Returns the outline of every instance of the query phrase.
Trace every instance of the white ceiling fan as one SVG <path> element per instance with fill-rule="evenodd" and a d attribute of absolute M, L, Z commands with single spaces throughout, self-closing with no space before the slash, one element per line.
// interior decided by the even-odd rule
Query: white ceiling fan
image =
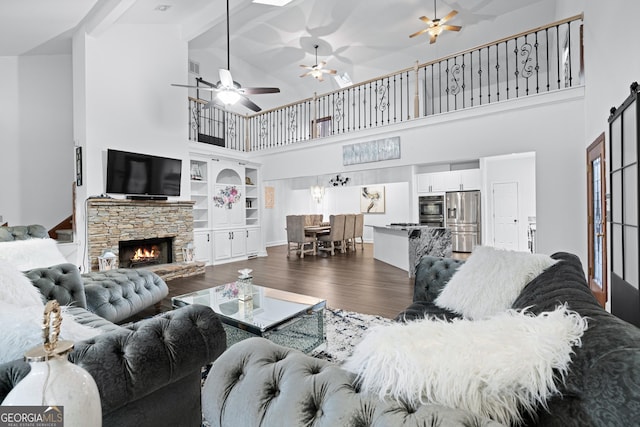
<path fill-rule="evenodd" d="M 324 68 L 327 64 L 326 61 L 318 62 L 317 56 L 317 52 L 319 45 L 314 45 L 315 51 L 315 65 L 312 66 L 302 65 L 299 66 L 303 68 L 308 70 L 310 70 L 300 76 L 300 77 L 304 77 L 310 75 L 312 76 L 321 82 L 324 81 L 323 74 L 335 75 L 337 72 L 336 70 Z"/>
<path fill-rule="evenodd" d="M 216 93 L 216 99 L 225 105 L 233 105 L 238 102 L 248 108 L 255 112 L 261 111 L 261 108 L 249 99 L 246 95 L 275 93 L 279 93 L 281 89 L 274 87 L 243 87 L 237 82 L 233 80 L 230 70 L 230 42 L 229 19 L 229 0 L 227 0 L 226 5 L 227 41 L 227 69 L 219 69 L 219 80 L 215 85 L 208 83 L 201 79 L 198 81 L 210 85 L 208 86 L 196 86 L 190 85 L 172 84 L 172 86 L 192 88 L 200 90 L 210 91 Z M 204 108 L 209 108 L 215 104 L 213 100 L 206 103 Z"/>
<path fill-rule="evenodd" d="M 436 7 L 436 0 L 434 0 L 434 19 L 432 20 L 424 16 L 419 17 L 419 19 L 426 23 L 428 27 L 414 33 L 409 36 L 411 38 L 422 34 L 428 32 L 430 36 L 430 45 L 436 42 L 437 38 L 444 30 L 460 32 L 461 26 L 449 25 L 444 24 L 459 13 L 455 10 L 453 10 L 443 18 L 437 18 Z"/>

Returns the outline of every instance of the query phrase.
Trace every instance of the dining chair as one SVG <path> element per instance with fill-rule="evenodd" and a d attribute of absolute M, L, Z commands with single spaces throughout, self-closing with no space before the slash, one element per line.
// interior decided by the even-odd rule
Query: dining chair
<path fill-rule="evenodd" d="M 345 220 L 344 245 L 346 251 L 352 246 L 355 251 L 355 218 L 356 220 L 355 214 L 345 214 Z"/>
<path fill-rule="evenodd" d="M 300 258 L 304 258 L 305 253 L 310 253 L 316 256 L 316 239 L 313 237 L 305 235 L 305 215 L 289 215 L 286 217 L 287 231 L 287 242 L 288 247 L 287 254 L 287 258 L 289 258 L 292 251 L 300 254 Z"/>
<path fill-rule="evenodd" d="M 358 238 L 360 239 L 361 249 L 362 251 L 364 248 L 363 234 L 364 230 L 364 214 L 360 213 L 355 215 L 354 240 L 353 238 L 354 246 L 355 250 L 356 240 Z"/>
<path fill-rule="evenodd" d="M 318 250 L 331 252 L 329 253 L 334 256 L 336 247 L 340 245 L 341 253 L 345 252 L 344 245 L 345 215 L 330 215 L 330 226 L 331 230 L 329 234 L 319 236 L 317 240 L 323 244 L 317 248 Z"/>

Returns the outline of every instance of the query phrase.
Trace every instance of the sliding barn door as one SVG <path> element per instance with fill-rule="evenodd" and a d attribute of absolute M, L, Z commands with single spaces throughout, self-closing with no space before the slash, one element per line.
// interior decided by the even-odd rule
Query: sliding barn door
<path fill-rule="evenodd" d="M 640 238 L 639 230 L 638 189 L 638 147 L 640 139 L 638 131 L 639 112 L 638 101 L 638 84 L 631 84 L 631 93 L 621 106 L 613 109 L 609 120 L 610 139 L 609 162 L 611 194 L 610 234 L 611 242 L 611 310 L 613 314 L 633 324 L 640 326 L 639 266 L 640 262 L 639 248 Z"/>

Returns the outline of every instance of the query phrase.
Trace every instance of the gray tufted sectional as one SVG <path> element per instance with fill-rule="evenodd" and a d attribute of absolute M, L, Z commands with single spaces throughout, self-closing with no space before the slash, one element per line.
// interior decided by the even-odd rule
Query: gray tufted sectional
<path fill-rule="evenodd" d="M 203 410 L 211 426 L 257 426 L 266 427 L 299 426 L 470 426 L 489 426 L 498 424 L 457 409 L 428 404 L 413 407 L 392 401 L 383 401 L 359 391 L 354 384 L 354 375 L 327 361 L 319 360 L 260 338 L 252 338 L 231 346 L 214 364 L 203 388 Z M 548 411 L 541 407 L 536 414 L 524 420 L 527 426 L 589 427 L 637 425 L 640 419 L 640 329 L 617 318 L 600 307 L 588 288 L 580 260 L 574 254 L 558 253 L 551 256 L 559 261 L 528 284 L 513 304 L 516 309 L 528 307 L 536 314 L 553 309 L 563 303 L 589 319 L 589 327 L 582 339 L 582 347 L 576 348 L 565 383 L 560 387 L 562 394 L 554 397 L 548 403 Z M 425 256 L 417 266 L 413 303 L 397 317 L 398 321 L 420 318 L 427 314 L 449 319 L 456 317 L 454 313 L 436 307 L 432 301 L 460 264 L 460 261 Z"/>
<path fill-rule="evenodd" d="M 158 304 L 168 295 L 168 288 L 165 282 L 157 275 L 147 270 L 141 269 L 118 269 L 101 272 L 85 273 L 81 275 L 84 286 L 82 301 L 83 307 L 103 318 L 114 323 L 119 323 L 138 313 L 151 305 Z M 64 283 L 68 281 L 68 272 L 55 269 L 40 269 L 32 271 L 30 277 L 32 281 L 42 280 L 43 287 L 41 291 L 45 296 L 58 299 L 66 288 Z M 6 241 L 48 238 L 48 232 L 44 226 L 36 224 L 26 226 L 0 227 L 0 242 Z M 46 286 L 49 281 L 54 281 L 55 286 Z"/>
<path fill-rule="evenodd" d="M 89 340 L 77 342 L 70 356 L 71 361 L 87 370 L 97 383 L 101 398 L 103 418 L 103 426 L 201 426 L 201 407 L 200 400 L 202 367 L 215 360 L 226 349 L 226 336 L 220 320 L 208 306 L 192 305 L 132 324 L 120 327 L 95 313 L 102 313 L 116 319 L 122 311 L 109 302 L 112 294 L 123 300 L 145 299 L 144 286 L 156 286 L 143 275 L 133 276 L 123 273 L 122 279 L 136 284 L 113 292 L 112 287 L 101 284 L 84 284 L 76 266 L 68 263 L 56 266 L 32 270 L 26 273 L 33 283 L 47 299 L 55 298 L 62 304 L 73 306 L 69 310 L 78 322 L 102 329 L 102 333 Z M 0 365 L 0 402 L 29 371 L 29 364 L 20 360 Z M 93 290 L 103 298 L 104 304 L 94 303 L 94 312 L 89 311 L 88 301 L 95 297 Z"/>

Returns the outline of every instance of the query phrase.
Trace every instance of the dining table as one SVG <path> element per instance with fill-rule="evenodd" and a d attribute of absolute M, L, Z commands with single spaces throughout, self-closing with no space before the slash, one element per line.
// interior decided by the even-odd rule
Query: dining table
<path fill-rule="evenodd" d="M 331 230 L 331 226 L 329 225 L 312 225 L 310 226 L 306 226 L 304 227 L 305 235 L 317 238 L 319 235 L 328 234 L 329 234 Z"/>

